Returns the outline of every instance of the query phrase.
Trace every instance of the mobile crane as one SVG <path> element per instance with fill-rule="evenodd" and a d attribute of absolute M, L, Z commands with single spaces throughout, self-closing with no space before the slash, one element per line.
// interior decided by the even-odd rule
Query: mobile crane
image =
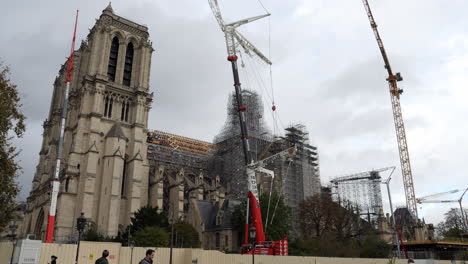
<path fill-rule="evenodd" d="M 257 187 L 256 175 L 256 171 L 266 173 L 273 176 L 273 172 L 262 167 L 265 161 L 255 162 L 250 147 L 248 129 L 247 131 L 245 112 L 247 109 L 243 102 L 241 85 L 238 71 L 236 51 L 240 45 L 247 54 L 257 56 L 266 63 L 271 65 L 273 63 L 264 55 L 250 42 L 236 30 L 237 27 L 271 15 L 269 13 L 262 15 L 244 19 L 230 23 L 225 23 L 220 10 L 217 0 L 207 0 L 219 25 L 225 36 L 228 56 L 227 59 L 231 64 L 233 74 L 234 84 L 237 106 L 241 129 L 241 136 L 245 161 L 248 186 L 248 197 L 249 201 L 247 205 L 245 244 L 248 245 L 249 230 L 254 230 L 255 234 L 255 242 L 249 247 L 243 246 L 241 250 L 243 254 L 284 255 L 288 255 L 288 243 L 287 239 L 270 242 L 266 241 L 263 226 Z M 272 155 L 276 157 L 290 153 L 291 149 Z M 252 214 L 250 228 L 248 223 L 249 217 L 249 206 Z"/>

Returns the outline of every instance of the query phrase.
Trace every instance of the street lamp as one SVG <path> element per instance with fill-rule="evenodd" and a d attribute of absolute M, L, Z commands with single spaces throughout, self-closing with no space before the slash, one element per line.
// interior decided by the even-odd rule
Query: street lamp
<path fill-rule="evenodd" d="M 77 222 L 76 227 L 78 232 L 78 236 L 77 249 L 75 261 L 76 264 L 78 263 L 78 258 L 80 243 L 81 238 L 81 234 L 83 231 L 86 225 L 86 218 L 84 217 L 84 213 L 82 212 L 80 216 L 80 217 L 77 218 Z"/>
<path fill-rule="evenodd" d="M 174 225 L 176 222 L 174 218 L 174 213 L 171 209 L 171 218 L 170 220 L 172 224 L 171 225 L 171 234 L 170 249 L 169 264 L 172 264 L 173 258 L 173 248 L 174 238 L 173 240 L 174 232 Z M 176 220 L 181 221 L 182 221 L 184 216 L 183 214 Z"/>
<path fill-rule="evenodd" d="M 386 181 L 382 182 L 382 183 L 386 185 L 388 194 L 390 207 L 392 220 L 393 220 L 394 233 L 394 237 L 397 247 L 397 253 L 399 259 L 401 255 L 400 248 L 400 243 L 397 234 L 397 230 L 396 221 L 394 215 L 393 207 L 392 205 L 391 194 L 389 185 L 391 178 L 392 175 L 395 169 L 395 167 L 393 167 L 393 169 L 390 175 Z"/>
<path fill-rule="evenodd" d="M 252 264 L 256 263 L 255 262 L 255 255 L 256 237 L 256 228 L 253 226 L 252 225 L 249 229 L 249 237 L 251 242 L 252 248 Z"/>
<path fill-rule="evenodd" d="M 13 224 L 9 226 L 9 228 L 11 232 L 11 234 L 8 234 L 7 237 L 9 237 L 11 239 L 13 247 L 10 260 L 10 264 L 14 263 L 13 262 L 14 253 L 16 245 L 16 235 L 17 237 L 16 231 L 18 227 L 19 226 L 14 223 L 16 222 L 13 222 Z"/>

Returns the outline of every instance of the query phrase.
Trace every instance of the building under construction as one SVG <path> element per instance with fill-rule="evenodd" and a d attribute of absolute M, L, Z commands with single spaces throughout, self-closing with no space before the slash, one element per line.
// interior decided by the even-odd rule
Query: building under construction
<path fill-rule="evenodd" d="M 272 188 L 274 192 L 283 194 L 291 206 L 295 206 L 306 197 L 311 196 L 320 192 L 320 179 L 317 148 L 309 145 L 308 134 L 304 125 L 294 125 L 286 128 L 285 137 L 274 137 L 266 125 L 263 116 L 263 105 L 257 93 L 244 89 L 243 94 L 244 105 L 246 105 L 246 120 L 249 133 L 249 141 L 251 145 L 252 155 L 257 162 L 291 147 L 296 147 L 296 154 L 293 159 L 279 158 L 266 165 L 267 169 L 274 171 L 275 177 L 272 184 L 271 178 L 261 174 L 257 175 L 260 193 L 267 192 Z M 226 122 L 220 133 L 215 138 L 216 150 L 213 156 L 212 168 L 215 174 L 221 175 L 222 183 L 227 187 L 227 197 L 241 199 L 247 197 L 247 177 L 245 173 L 245 167 L 244 154 L 242 148 L 241 134 L 235 98 L 232 94 L 227 106 L 228 113 Z"/>

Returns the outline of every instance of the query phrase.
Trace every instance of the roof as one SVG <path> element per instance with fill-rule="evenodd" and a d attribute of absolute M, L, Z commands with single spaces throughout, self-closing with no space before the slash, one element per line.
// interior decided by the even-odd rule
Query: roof
<path fill-rule="evenodd" d="M 225 200 L 221 206 L 218 202 L 214 204 L 208 201 L 197 201 L 197 205 L 203 222 L 207 231 L 213 231 L 221 229 L 233 229 L 232 216 L 236 205 L 240 204 L 240 202 L 236 200 Z M 220 212 L 222 210 L 222 217 L 220 225 L 216 223 L 216 218 Z"/>
<path fill-rule="evenodd" d="M 108 132 L 106 136 L 107 137 L 114 137 L 121 138 L 127 140 L 127 138 L 121 128 L 120 124 L 117 123 L 116 122 Z"/>

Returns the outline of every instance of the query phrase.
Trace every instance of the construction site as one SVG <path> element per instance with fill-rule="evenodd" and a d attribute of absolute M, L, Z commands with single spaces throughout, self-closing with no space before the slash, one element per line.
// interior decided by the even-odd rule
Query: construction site
<path fill-rule="evenodd" d="M 321 175 L 320 144 L 313 139 L 315 131 L 309 131 L 306 122 L 285 120 L 288 125 L 284 125 L 278 112 L 274 95 L 271 52 L 264 53 L 238 31 L 239 27 L 271 16 L 261 1 L 262 15 L 227 22 L 217 0 L 208 0 L 208 5 L 224 37 L 227 53 L 226 67 L 232 72 L 233 89 L 226 93 L 225 120 L 211 141 L 192 138 L 189 128 L 186 135 L 178 135 L 163 127 L 151 128 L 149 114 L 153 100 L 150 83 L 151 56 L 154 50 L 148 27 L 118 15 L 109 2 L 77 50 L 75 46 L 78 17 L 77 11 L 70 55 L 60 68 L 54 82 L 50 110 L 43 126 L 42 142 L 38 161 L 27 200 L 16 207 L 16 216 L 9 223 L 11 233 L 7 231 L 0 236 L 12 242 L 0 242 L 0 260 L 13 263 L 44 264 L 50 261 L 45 257 L 54 253 L 61 259 L 81 264 L 93 263 L 103 248 L 113 248 L 110 264 L 139 263 L 134 254 L 148 248 L 155 248 L 157 257 L 169 263 L 251 263 L 292 263 L 416 263 L 444 263 L 467 260 L 468 222 L 462 199 L 468 190 L 466 186 L 422 196 L 416 193 L 402 107 L 400 101 L 403 91 L 398 84 L 403 80 L 402 74 L 393 70 L 368 0 L 361 0 L 384 65 L 382 86 L 388 85 L 393 123 L 399 163 L 376 169 L 366 161 L 362 162 L 362 171 L 333 176 Z M 452 210 L 455 225 L 444 230 L 425 220 L 417 211 L 425 204 L 457 204 Z M 390 182 L 397 177 L 402 179 L 405 205 L 393 205 Z M 155 227 L 148 220 L 161 221 L 158 239 L 139 240 L 138 236 L 148 235 L 146 227 Z M 136 219 L 142 209 L 155 211 L 148 219 Z M 459 199 L 437 199 L 442 196 L 459 193 Z M 188 244 L 186 234 L 190 232 L 196 243 Z M 183 224 L 191 228 L 175 230 L 175 226 Z M 89 233 L 96 234 L 95 240 L 89 239 Z M 166 241 L 153 247 L 153 241 Z M 268 34 L 268 46 L 270 50 L 272 40 Z M 135 230 L 142 223 L 148 225 Z"/>

